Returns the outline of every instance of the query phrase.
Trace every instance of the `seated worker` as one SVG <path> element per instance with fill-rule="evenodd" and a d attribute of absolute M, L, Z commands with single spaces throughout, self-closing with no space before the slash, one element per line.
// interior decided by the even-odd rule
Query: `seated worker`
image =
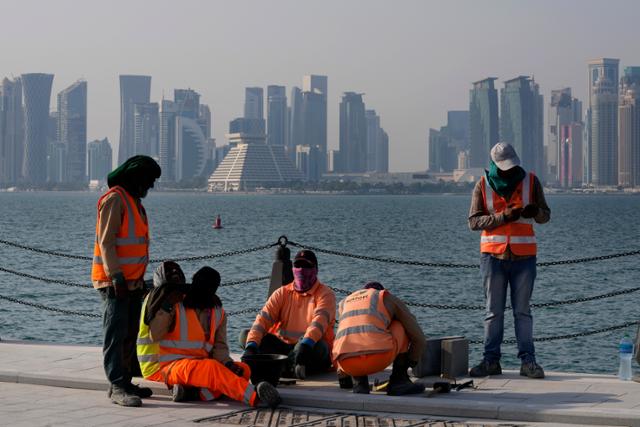
<path fill-rule="evenodd" d="M 405 304 L 377 282 L 368 282 L 363 288 L 347 296 L 339 305 L 339 323 L 332 354 L 334 363 L 338 370 L 340 388 L 353 388 L 354 393 L 369 394 L 368 375 L 382 371 L 393 362 L 392 370 L 387 389 L 387 395 L 400 395 L 422 393 L 425 389 L 424 385 L 413 383 L 406 372 L 410 366 L 415 366 L 420 359 L 426 345 L 426 339 L 418 323 Z"/>
<path fill-rule="evenodd" d="M 199 388 L 199 399 L 212 400 L 224 395 L 255 407 L 261 402 L 273 408 L 279 404 L 281 399 L 275 387 L 265 381 L 255 387 L 249 383 L 250 370 L 247 365 L 233 361 L 229 355 L 226 339 L 226 315 L 216 291 L 220 283 L 220 273 L 209 267 L 203 267 L 193 276 L 192 285 L 186 288 L 183 301 L 175 297 L 176 292 L 169 292 L 161 304 L 151 305 L 165 286 L 170 286 L 180 282 L 184 283 L 184 275 L 176 263 L 163 263 L 154 274 L 154 289 L 144 302 L 137 343 L 138 360 L 145 379 L 164 383 L 173 388 L 174 401 L 185 400 L 186 386 Z M 146 314 L 146 310 L 159 306 L 151 319 Z"/>
<path fill-rule="evenodd" d="M 334 338 L 335 309 L 336 305 L 335 296 L 332 290 L 317 279 L 318 265 L 315 254 L 309 250 L 302 250 L 295 256 L 293 264 L 294 281 L 276 290 L 270 297 L 257 317 L 247 335 L 245 349 L 243 356 L 257 354 L 281 354 L 290 356 L 284 376 L 294 375 L 302 380 L 309 374 L 326 371 L 331 365 L 330 356 Z"/>

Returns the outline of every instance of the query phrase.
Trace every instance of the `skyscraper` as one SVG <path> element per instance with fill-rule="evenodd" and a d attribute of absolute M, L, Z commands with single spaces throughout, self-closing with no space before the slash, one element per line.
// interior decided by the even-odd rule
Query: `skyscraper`
<path fill-rule="evenodd" d="M 202 175 L 205 169 L 207 157 L 208 141 L 196 119 L 177 115 L 175 118 L 175 180 L 178 182 L 194 178 Z"/>
<path fill-rule="evenodd" d="M 617 104 L 619 73 L 619 60 L 610 58 L 599 58 L 588 62 L 588 108 L 585 116 L 586 138 L 585 138 L 587 157 L 585 161 L 587 168 L 585 173 L 587 183 L 592 183 L 596 185 L 615 185 L 617 178 L 617 157 L 617 106 L 611 106 L 612 98 Z M 603 109 L 597 112 L 598 103 Z M 603 169 L 609 169 L 606 173 Z M 616 112 L 612 113 L 611 108 Z M 596 124 L 596 114 L 598 119 Z"/>
<path fill-rule="evenodd" d="M 112 148 L 107 138 L 100 140 L 95 140 L 88 143 L 88 175 L 90 180 L 106 181 L 108 173 L 112 170 Z"/>
<path fill-rule="evenodd" d="M 289 135 L 287 149 L 287 154 L 291 160 L 295 160 L 296 152 L 296 146 L 303 143 L 303 124 L 302 93 L 301 89 L 297 87 L 293 87 L 291 91 L 291 101 L 289 127 Z"/>
<path fill-rule="evenodd" d="M 158 157 L 159 153 L 159 136 L 160 130 L 159 107 L 158 103 L 136 103 L 134 106 L 134 136 L 133 155 L 139 154 L 154 157 Z"/>
<path fill-rule="evenodd" d="M 322 173 L 326 172 L 327 136 L 327 109 L 328 81 L 327 76 L 313 75 L 307 75 L 303 77 L 302 104 L 303 137 L 303 143 L 306 145 L 319 147 L 319 154 L 318 158 L 320 162 L 319 168 Z"/>
<path fill-rule="evenodd" d="M 469 124 L 469 111 L 461 110 L 447 111 L 447 130 L 450 141 L 450 145 L 454 146 L 458 150 L 468 150 L 470 142 L 469 139 Z"/>
<path fill-rule="evenodd" d="M 362 94 L 351 92 L 345 92 L 340 103 L 340 131 L 339 140 L 340 162 L 341 169 L 337 172 L 354 173 L 366 172 L 367 166 L 367 127 L 365 113 L 365 106 L 362 98 Z"/>
<path fill-rule="evenodd" d="M 265 133 L 266 127 L 264 117 L 264 101 L 263 88 L 259 87 L 247 87 L 245 91 L 244 118 L 247 119 L 255 119 L 261 133 Z"/>
<path fill-rule="evenodd" d="M 200 104 L 199 111 L 199 115 L 198 122 L 203 131 L 204 134 L 207 139 L 211 139 L 212 129 L 212 116 L 211 111 L 208 105 L 204 104 Z"/>
<path fill-rule="evenodd" d="M 134 110 L 134 104 L 146 104 L 150 102 L 150 94 L 151 76 L 131 75 L 120 75 L 121 118 L 120 121 L 120 139 L 118 149 L 118 164 L 121 164 L 134 154 L 134 138 L 135 133 Z"/>
<path fill-rule="evenodd" d="M 389 173 L 389 137 L 386 131 L 382 127 L 379 130 L 378 142 L 377 159 L 377 164 L 376 171 L 382 173 Z"/>
<path fill-rule="evenodd" d="M 380 121 L 380 117 L 376 114 L 375 110 L 365 110 L 365 117 L 367 125 L 367 171 L 373 172 L 377 171 L 377 154 L 379 142 Z"/>
<path fill-rule="evenodd" d="M 489 166 L 489 159 L 490 149 L 498 142 L 499 132 L 498 103 L 497 91 L 494 86 L 494 81 L 498 78 L 491 77 L 473 83 L 473 89 L 470 90 L 470 103 L 469 107 L 470 121 L 470 167 L 483 168 Z"/>
<path fill-rule="evenodd" d="M 58 127 L 57 131 L 58 137 L 58 142 L 65 147 L 66 155 L 66 162 L 65 181 L 76 183 L 81 183 L 87 181 L 87 174 L 86 170 L 87 160 L 87 85 L 86 81 L 79 80 L 65 89 L 58 94 Z"/>
<path fill-rule="evenodd" d="M 13 80 L 5 78 L 0 86 L 0 185 L 15 185 L 20 179 L 22 175 L 22 168 L 24 148 L 24 116 L 22 98 L 22 83 L 19 77 Z"/>
<path fill-rule="evenodd" d="M 618 185 L 624 187 L 640 187 L 640 67 L 626 67 L 620 82 L 619 125 L 618 131 L 619 135 L 618 157 L 619 161 L 618 170 Z"/>
<path fill-rule="evenodd" d="M 558 131 L 559 150 L 558 155 L 558 184 L 564 188 L 576 188 L 582 186 L 583 170 L 583 146 L 582 148 L 583 129 L 582 122 L 571 121 L 573 122 L 561 124 Z"/>
<path fill-rule="evenodd" d="M 182 117 L 190 118 L 195 120 L 198 119 L 200 111 L 200 95 L 192 89 L 174 89 L 174 101 L 176 105 L 178 115 Z"/>
<path fill-rule="evenodd" d="M 163 99 L 161 104 L 160 117 L 159 155 L 160 165 L 162 170 L 162 174 L 160 178 L 160 182 L 175 182 L 175 119 L 178 110 L 176 104 L 172 101 Z"/>
<path fill-rule="evenodd" d="M 545 180 L 543 168 L 543 128 L 542 97 L 539 93 L 539 87 L 530 77 L 520 76 L 504 83 L 505 87 L 501 91 L 500 139 L 513 145 L 520 158 L 522 166 L 526 170 L 541 174 L 540 179 Z"/>
<path fill-rule="evenodd" d="M 551 91 L 551 97 L 548 110 L 547 159 L 547 181 L 556 182 L 560 181 L 560 171 L 561 143 L 563 140 L 560 134 L 562 127 L 576 123 L 582 123 L 582 103 L 572 96 L 571 88 L 569 87 Z M 583 168 L 577 168 L 573 173 L 578 173 Z M 572 133 L 574 142 L 576 139 L 576 134 Z M 582 153 L 579 157 L 582 159 Z M 564 180 L 566 183 L 566 175 Z"/>
<path fill-rule="evenodd" d="M 40 185 L 46 183 L 47 173 L 47 135 L 51 89 L 54 76 L 51 74 L 31 73 L 21 75 L 23 90 L 25 126 L 25 147 L 22 171 L 23 178 L 26 184 Z"/>
<path fill-rule="evenodd" d="M 271 85 L 267 87 L 268 102 L 267 105 L 267 144 L 272 145 L 285 145 L 287 105 L 287 100 L 284 86 L 279 86 Z"/>

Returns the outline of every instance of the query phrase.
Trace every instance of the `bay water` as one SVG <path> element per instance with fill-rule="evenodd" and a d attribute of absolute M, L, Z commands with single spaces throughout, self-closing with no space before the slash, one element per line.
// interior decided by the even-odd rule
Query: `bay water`
<path fill-rule="evenodd" d="M 196 193 L 151 193 L 144 201 L 150 221 L 151 258 L 160 259 L 221 253 L 274 243 L 282 234 L 294 242 L 349 253 L 406 260 L 478 264 L 479 258 L 479 233 L 468 230 L 467 222 L 470 195 L 378 196 L 320 195 L 219 195 Z M 550 223 L 536 226 L 539 262 L 597 256 L 640 249 L 639 197 L 622 195 L 547 195 L 552 214 Z M 85 256 L 92 255 L 95 227 L 95 208 L 99 194 L 87 192 L 28 192 L 20 193 L 0 193 L 0 239 L 34 247 Z M 374 262 L 318 253 L 320 280 L 333 287 L 354 290 L 375 279 L 409 303 L 484 305 L 479 269 L 432 268 Z M 532 302 L 537 303 L 587 297 L 640 286 L 639 255 L 579 264 L 539 267 Z M 0 300 L 0 338 L 101 345 L 101 319 L 60 314 Z M 639 292 L 590 302 L 533 309 L 535 337 L 555 336 L 590 331 L 639 319 Z M 546 370 L 615 373 L 618 365 L 617 345 L 624 333 L 635 336 L 635 327 L 590 336 L 536 343 L 537 360 Z M 101 313 L 101 301 L 96 290 L 61 286 L 0 272 L 0 295 L 63 309 Z M 48 256 L 0 244 L 0 267 L 38 276 L 90 284 L 91 262 Z M 484 310 L 448 310 L 411 308 L 428 336 L 463 335 L 473 340 L 482 339 Z M 223 282 L 270 275 L 275 250 L 269 249 L 243 255 L 181 263 L 188 278 L 201 266 L 208 265 L 220 271 Z M 228 312 L 262 306 L 267 295 L 268 281 L 220 288 L 219 293 Z M 236 338 L 240 330 L 251 326 L 255 314 L 228 316 L 231 351 L 241 351 Z M 518 368 L 515 344 L 503 344 L 503 368 Z M 506 312 L 505 339 L 514 339 L 512 315 Z M 482 357 L 482 344 L 471 344 L 471 365 Z M 219 213 L 224 229 L 214 231 L 212 224 Z M 157 264 L 151 264 L 146 274 L 149 279 Z"/>

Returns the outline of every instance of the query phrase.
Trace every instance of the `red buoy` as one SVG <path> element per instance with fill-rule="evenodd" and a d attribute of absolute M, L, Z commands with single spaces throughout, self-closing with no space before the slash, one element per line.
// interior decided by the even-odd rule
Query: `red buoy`
<path fill-rule="evenodd" d="M 215 222 L 213 226 L 214 229 L 221 229 L 223 228 L 221 224 L 221 220 L 220 215 L 217 215 Z"/>

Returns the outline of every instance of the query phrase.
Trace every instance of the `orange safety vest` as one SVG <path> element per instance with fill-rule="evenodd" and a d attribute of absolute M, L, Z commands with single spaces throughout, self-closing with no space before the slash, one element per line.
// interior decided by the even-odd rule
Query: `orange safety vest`
<path fill-rule="evenodd" d="M 99 244 L 99 208 L 104 198 L 113 193 L 117 194 L 121 199 L 125 207 L 120 228 L 116 236 L 116 251 L 120 267 L 126 280 L 137 280 L 143 277 L 149 260 L 148 256 L 149 248 L 148 224 L 138 210 L 135 199 L 129 195 L 125 189 L 119 186 L 114 186 L 101 197 L 98 202 L 98 218 L 96 222 L 96 241 L 94 247 L 94 253 L 92 269 L 92 281 L 110 281 L 111 279 L 105 272 Z"/>
<path fill-rule="evenodd" d="M 391 318 L 384 304 L 383 299 L 387 291 L 382 291 L 374 289 L 363 289 L 353 293 L 339 303 L 339 324 L 333 348 L 333 360 L 339 360 L 343 358 L 366 354 L 381 353 L 389 351 L 394 348 L 393 338 L 388 328 L 391 322 Z"/>
<path fill-rule="evenodd" d="M 483 230 L 481 236 L 480 252 L 484 253 L 501 254 L 509 247 L 514 254 L 521 256 L 536 255 L 537 249 L 532 218 L 521 218 L 516 221 L 504 224 L 490 230 Z M 509 206 L 524 207 L 532 202 L 535 175 L 531 173 L 526 173 L 524 178 L 518 185 L 508 201 L 496 193 L 487 182 L 488 178 L 484 175 L 481 179 L 481 188 L 485 210 L 490 214 L 500 214 Z"/>

